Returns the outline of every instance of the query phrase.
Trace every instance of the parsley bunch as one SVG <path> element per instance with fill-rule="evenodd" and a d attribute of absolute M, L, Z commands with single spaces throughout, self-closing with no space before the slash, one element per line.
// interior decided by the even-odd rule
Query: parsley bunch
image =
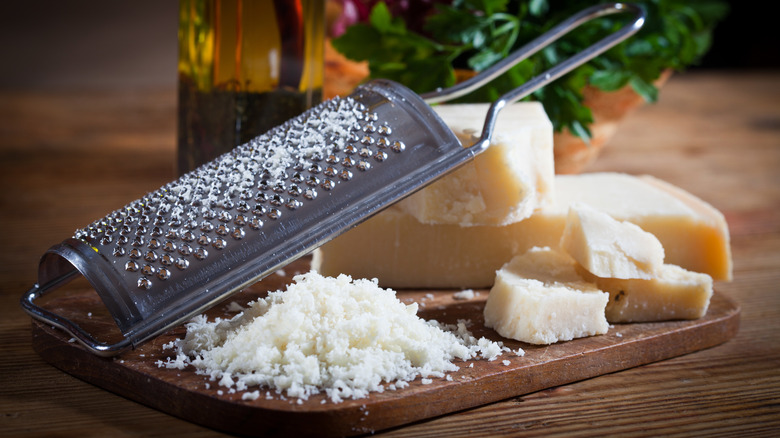
<path fill-rule="evenodd" d="M 331 42 L 337 50 L 352 60 L 369 62 L 371 78 L 388 78 L 399 82 L 420 93 L 451 86 L 456 83 L 456 72 L 464 70 L 480 72 L 573 14 L 600 2 L 584 0 L 563 1 L 545 0 L 455 0 L 433 4 L 421 28 L 409 28 L 408 23 L 422 21 L 417 17 L 394 16 L 383 1 L 374 5 L 367 20 L 348 27 L 345 33 Z M 728 5 L 723 0 L 644 0 L 635 2 L 645 8 L 648 18 L 643 28 L 634 36 L 533 94 L 528 99 L 541 101 L 557 132 L 566 129 L 587 141 L 590 136 L 589 126 L 593 121 L 590 109 L 583 105 L 582 90 L 587 84 L 607 92 L 629 85 L 648 102 L 655 102 L 658 92 L 653 82 L 667 69 L 680 71 L 698 61 L 710 47 L 713 27 L 728 13 Z M 458 100 L 462 102 L 490 102 L 625 25 L 628 18 L 619 14 L 599 18 L 581 26 L 574 32 L 514 67 L 490 83 Z"/>

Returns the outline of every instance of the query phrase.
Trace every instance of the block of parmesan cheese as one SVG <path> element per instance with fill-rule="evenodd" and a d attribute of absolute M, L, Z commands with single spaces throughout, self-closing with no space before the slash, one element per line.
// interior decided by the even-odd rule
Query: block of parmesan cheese
<path fill-rule="evenodd" d="M 566 212 L 571 204 L 578 201 L 589 205 L 619 220 L 633 223 L 660 239 L 665 251 L 665 262 L 677 265 L 689 270 L 708 274 L 715 280 L 732 280 L 732 263 L 729 230 L 723 214 L 705 201 L 680 188 L 649 175 L 635 176 L 618 173 L 605 172 L 576 175 L 562 175 L 556 178 L 555 204 L 547 209 L 545 213 L 558 218 Z"/>
<path fill-rule="evenodd" d="M 606 333 L 609 327 L 604 314 L 609 295 L 582 279 L 576 271 L 574 261 L 564 253 L 546 248 L 533 248 L 527 252 L 514 258 L 497 272 L 495 282 L 488 296 L 484 310 L 485 324 L 505 337 L 533 344 L 548 344 L 583 337 Z"/>
<path fill-rule="evenodd" d="M 685 319 L 696 319 L 705 315 L 713 292 L 712 279 L 709 275 L 688 271 L 676 265 L 665 264 L 657 272 L 655 278 L 647 280 L 641 279 L 618 279 L 597 277 L 578 265 L 577 270 L 582 277 L 610 295 L 609 301 L 606 307 L 606 318 L 611 323 L 638 322 L 646 322 Z"/>
<path fill-rule="evenodd" d="M 644 231 L 636 225 L 629 222 L 622 222 L 585 204 L 575 203 L 570 206 L 566 223 L 560 243 L 561 248 L 576 260 L 586 270 L 599 277 L 624 279 L 651 279 L 664 263 L 664 250 L 659 240 L 653 235 Z"/>
<path fill-rule="evenodd" d="M 682 190 L 651 177 L 611 173 L 588 174 L 555 176 L 555 204 L 546 206 L 523 221 L 503 226 L 471 226 L 423 224 L 397 207 L 391 207 L 318 249 L 313 256 L 313 268 L 325 275 L 334 276 L 343 273 L 359 278 L 377 278 L 383 287 L 404 288 L 476 288 L 491 287 L 495 278 L 495 272 L 514 256 L 522 253 L 535 246 L 557 247 L 561 238 L 570 205 L 577 201 L 583 202 L 619 220 L 631 222 L 656 236 L 664 247 L 666 263 L 678 265 L 688 270 L 709 274 L 715 280 L 731 280 L 732 267 L 728 228 L 722 214 L 705 202 Z"/>
<path fill-rule="evenodd" d="M 410 288 L 484 288 L 492 286 L 495 277 L 495 272 L 515 255 L 522 253 L 542 241 L 552 245 L 557 245 L 562 227 L 534 217 L 506 226 L 482 226 L 462 227 L 458 225 L 434 225 L 421 223 L 412 216 L 392 206 L 353 229 L 327 243 L 315 251 L 312 260 L 312 269 L 329 276 L 345 273 L 357 278 L 377 278 L 380 285 L 397 289 Z"/>
<path fill-rule="evenodd" d="M 399 207 L 422 223 L 439 224 L 458 224 L 463 226 L 484 225 L 502 225 L 517 222 L 531 215 L 534 210 L 550 201 L 554 178 L 552 125 L 543 108 L 538 102 L 520 102 L 504 108 L 500 113 L 495 129 L 491 146 L 474 159 L 438 181 L 400 202 Z M 489 104 L 450 104 L 435 106 L 436 111 L 459 138 L 465 147 L 475 143 L 482 128 Z"/>

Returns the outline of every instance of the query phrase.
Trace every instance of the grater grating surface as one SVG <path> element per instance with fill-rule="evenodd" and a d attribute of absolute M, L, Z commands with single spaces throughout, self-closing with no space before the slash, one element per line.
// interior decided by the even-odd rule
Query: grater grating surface
<path fill-rule="evenodd" d="M 73 237 L 49 249 L 40 260 L 38 283 L 22 297 L 21 305 L 30 315 L 67 331 L 94 353 L 109 356 L 149 339 L 203 311 L 312 250 L 394 202 L 446 174 L 488 147 L 497 115 L 502 107 L 522 98 L 635 33 L 644 23 L 644 12 L 638 7 L 616 3 L 589 8 L 560 24 L 476 78 L 455 87 L 423 96 L 430 102 L 438 102 L 461 95 L 495 77 L 584 22 L 606 14 L 629 11 L 635 14 L 635 20 L 582 52 L 498 99 L 489 109 L 481 138 L 473 145 L 464 148 L 424 99 L 405 87 L 391 81 L 375 80 L 358 88 L 351 96 L 327 101 L 76 232 Z M 125 338 L 112 345 L 101 343 L 70 321 L 34 304 L 34 300 L 80 274 L 84 276 L 97 291 Z"/>
<path fill-rule="evenodd" d="M 424 101 L 410 90 L 390 81 L 376 81 L 358 89 L 351 97 L 332 99 L 314 108 L 76 232 L 72 238 L 50 249 L 42 258 L 38 284 L 46 285 L 78 269 L 95 287 L 123 334 L 135 344 L 162 332 L 173 321 L 181 322 L 314 249 L 329 237 L 338 234 L 408 192 L 448 171 L 455 161 L 465 161 L 474 153 L 464 147 Z"/>

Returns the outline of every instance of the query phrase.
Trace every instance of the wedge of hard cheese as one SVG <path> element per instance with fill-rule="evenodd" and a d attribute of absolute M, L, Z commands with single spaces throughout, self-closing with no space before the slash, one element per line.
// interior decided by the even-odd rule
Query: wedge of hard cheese
<path fill-rule="evenodd" d="M 606 214 L 582 203 L 575 203 L 570 206 L 566 223 L 560 243 L 562 248 L 589 272 L 599 277 L 625 279 L 651 279 L 664 263 L 664 248 L 656 237 L 630 222 L 620 222 Z"/>
<path fill-rule="evenodd" d="M 544 229 L 545 224 L 532 218 L 506 226 L 484 226 L 462 227 L 458 225 L 436 225 L 422 224 L 413 217 L 393 206 L 319 248 L 314 253 L 311 267 L 324 275 L 348 274 L 356 278 L 377 278 L 383 287 L 399 288 L 473 288 L 490 287 L 493 283 L 495 272 L 515 255 L 525 251 L 547 233 L 552 233 Z M 558 241 L 550 239 L 554 245 Z"/>
<path fill-rule="evenodd" d="M 483 225 L 504 225 L 517 222 L 531 215 L 534 210 L 548 203 L 551 199 L 554 176 L 552 130 L 552 125 L 543 108 L 538 102 L 521 102 L 506 107 L 500 112 L 490 147 L 475 158 L 447 176 L 400 202 L 398 207 L 422 223 L 437 224 L 456 224 L 464 226 Z M 457 104 L 435 106 L 436 111 L 459 138 L 465 147 L 475 143 L 482 129 L 483 121 L 488 109 L 489 104 Z"/>
<path fill-rule="evenodd" d="M 534 344 L 548 344 L 588 336 L 607 333 L 609 327 L 604 312 L 609 296 L 594 285 L 583 280 L 576 271 L 574 261 L 565 254 L 548 248 L 533 248 L 527 252 L 514 258 L 497 272 L 495 282 L 489 294 L 484 310 L 485 325 L 496 330 L 501 336 Z"/>
<path fill-rule="evenodd" d="M 605 311 L 608 322 L 642 322 L 700 318 L 706 313 L 712 293 L 712 278 L 706 274 L 690 272 L 675 265 L 664 264 L 663 248 L 657 238 L 631 223 L 618 221 L 604 213 L 579 203 L 571 205 L 560 247 L 576 261 L 576 270 L 582 278 L 610 294 L 610 299 Z"/>
<path fill-rule="evenodd" d="M 709 275 L 688 271 L 676 265 L 665 264 L 658 271 L 655 278 L 647 280 L 639 279 L 617 279 L 597 277 L 581 267 L 577 267 L 579 273 L 585 280 L 594 284 L 600 289 L 609 293 L 610 297 L 606 309 L 606 318 L 611 323 L 648 322 L 683 319 L 698 319 L 706 314 L 713 292 L 713 281 Z"/>
<path fill-rule="evenodd" d="M 652 177 L 639 177 L 614 173 L 588 174 L 560 176 L 555 177 L 556 197 L 555 203 L 544 208 L 523 221 L 504 226 L 483 226 L 433 225 L 421 223 L 409 214 L 392 207 L 318 249 L 313 256 L 313 268 L 325 275 L 349 274 L 356 278 L 377 278 L 383 287 L 404 288 L 476 288 L 493 286 L 496 271 L 515 255 L 521 254 L 533 247 L 557 247 L 562 235 L 570 205 L 577 201 L 583 202 L 620 220 L 628 221 L 655 235 L 665 248 L 665 261 L 695 272 L 707 273 L 717 280 L 730 280 L 732 271 L 729 234 L 723 214 L 692 195 Z"/>
<path fill-rule="evenodd" d="M 562 175 L 556 178 L 555 204 L 547 208 L 543 214 L 560 218 L 574 202 L 582 202 L 619 220 L 631 222 L 657 237 L 664 247 L 666 263 L 678 265 L 689 270 L 708 274 L 715 280 L 732 280 L 732 265 L 729 230 L 723 214 L 711 205 L 680 188 L 651 176 L 645 175 L 637 177 L 619 173 L 592 173 L 577 175 Z"/>

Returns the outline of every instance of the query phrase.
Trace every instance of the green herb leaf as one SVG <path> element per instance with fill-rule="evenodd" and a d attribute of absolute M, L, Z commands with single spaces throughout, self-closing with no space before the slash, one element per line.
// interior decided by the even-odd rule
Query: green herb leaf
<path fill-rule="evenodd" d="M 615 91 L 623 87 L 628 83 L 632 76 L 631 72 L 614 69 L 610 69 L 606 70 L 598 70 L 594 71 L 590 78 L 590 84 L 606 91 Z"/>
<path fill-rule="evenodd" d="M 658 89 L 651 83 L 649 83 L 634 75 L 629 82 L 634 91 L 641 96 L 648 102 L 656 102 L 658 98 Z"/>
<path fill-rule="evenodd" d="M 536 16 L 541 16 L 546 13 L 549 9 L 549 3 L 545 0 L 531 0 L 529 3 L 529 11 L 531 15 Z"/>
<path fill-rule="evenodd" d="M 455 69 L 484 70 L 576 12 L 601 2 L 597 0 L 573 0 L 552 4 L 549 0 L 454 0 L 436 4 L 424 27 L 425 35 L 408 30 L 403 16 L 393 17 L 387 5 L 380 1 L 373 7 L 368 22 L 355 24 L 332 42 L 335 48 L 350 59 L 368 61 L 372 77 L 386 77 L 403 83 L 419 93 L 453 85 Z M 557 132 L 565 129 L 587 140 L 590 136 L 589 126 L 593 123 L 591 110 L 583 105 L 582 89 L 587 85 L 606 91 L 613 91 L 628 85 L 650 103 L 658 99 L 658 90 L 653 84 L 666 69 L 680 70 L 697 62 L 710 47 L 713 27 L 728 14 L 728 4 L 723 0 L 636 0 L 649 14 L 646 23 L 636 35 L 533 94 L 529 99 L 541 101 Z M 456 101 L 461 102 L 490 102 L 585 48 L 624 25 L 627 17 L 616 15 L 603 17 L 583 25 L 571 34 L 514 67 L 487 85 Z"/>
<path fill-rule="evenodd" d="M 381 33 L 396 33 L 401 34 L 405 32 L 405 27 L 400 19 L 394 23 L 393 18 L 388 8 L 384 2 L 380 2 L 371 10 L 370 17 L 370 24 Z"/>
<path fill-rule="evenodd" d="M 373 54 L 382 49 L 381 38 L 381 34 L 374 28 L 363 23 L 359 23 L 349 27 L 342 36 L 336 39 L 332 40 L 333 47 L 348 58 L 357 61 L 362 61 L 370 59 Z"/>

